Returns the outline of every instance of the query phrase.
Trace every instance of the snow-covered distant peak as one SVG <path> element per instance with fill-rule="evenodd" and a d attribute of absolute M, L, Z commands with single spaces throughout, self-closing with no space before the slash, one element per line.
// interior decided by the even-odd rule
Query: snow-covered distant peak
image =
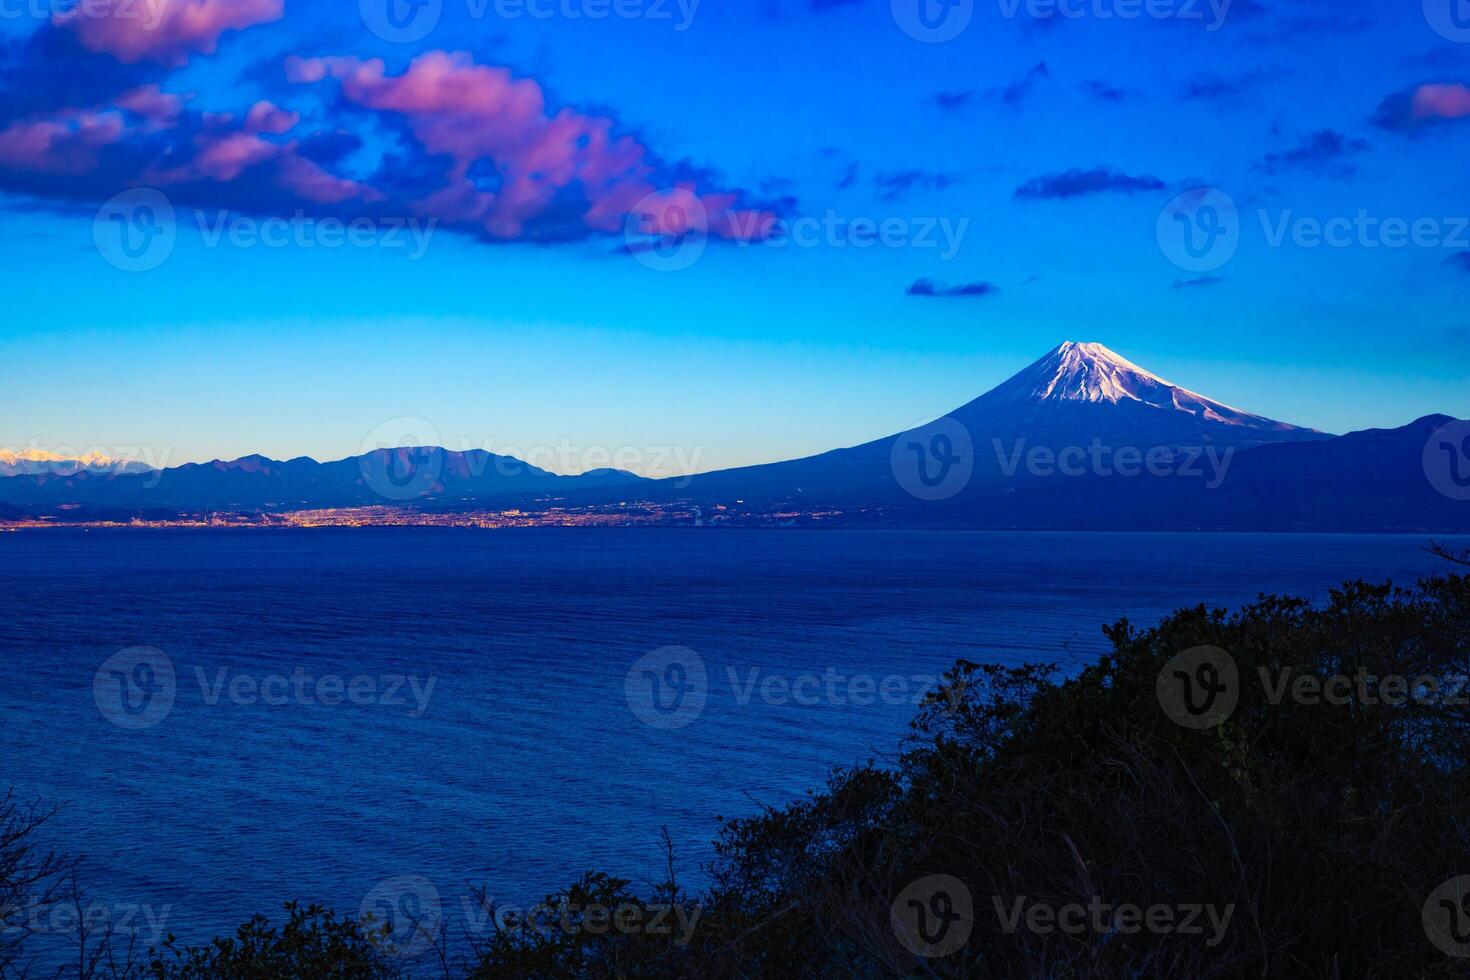
<path fill-rule="evenodd" d="M 102 466 L 112 462 L 111 458 L 99 453 L 90 453 L 78 455 L 65 455 L 38 449 L 28 449 L 20 450 L 0 448 L 0 463 L 14 465 L 23 462 L 75 462 L 87 464 L 96 463 Z"/>
<path fill-rule="evenodd" d="M 142 462 L 130 459 L 114 458 L 99 452 L 90 452 L 82 454 L 63 454 L 37 449 L 16 449 L 0 448 L 0 477 L 23 475 L 69 474 L 84 470 L 101 472 L 132 473 L 150 472 L 151 468 Z"/>
<path fill-rule="evenodd" d="M 1296 430 L 1293 426 L 1236 409 L 1174 384 L 1128 360 L 1100 343 L 1068 341 L 1062 344 L 984 397 L 992 404 L 1050 402 L 1080 402 L 1106 404 L 1134 403 L 1187 413 L 1201 419 L 1225 424 L 1280 431 Z"/>

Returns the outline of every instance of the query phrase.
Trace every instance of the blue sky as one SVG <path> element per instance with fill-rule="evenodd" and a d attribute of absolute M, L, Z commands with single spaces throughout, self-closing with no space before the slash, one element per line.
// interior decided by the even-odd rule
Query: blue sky
<path fill-rule="evenodd" d="M 1040 18 L 1052 5 L 994 0 L 953 8 L 956 37 L 931 44 L 904 31 L 919 0 L 819 0 L 791 4 L 622 0 L 626 17 L 589 18 L 599 0 L 541 2 L 544 17 L 514 16 L 514 0 L 446 0 L 411 42 L 383 38 L 377 3 L 309 6 L 292 0 L 149 0 L 151 23 L 126 22 L 126 0 L 95 0 L 80 17 L 7 16 L 0 90 L 0 177 L 8 310 L 0 322 L 0 446 L 148 451 L 167 464 L 256 453 L 342 458 L 392 419 L 423 419 L 449 448 L 571 449 L 643 450 L 644 468 L 665 448 L 700 470 L 798 456 L 891 433 L 972 399 L 1065 339 L 1099 341 L 1175 382 L 1255 412 L 1331 431 L 1398 425 L 1430 412 L 1470 415 L 1469 221 L 1470 47 L 1453 21 L 1410 7 L 1237 0 L 1221 16 L 1207 4 L 1157 2 L 1169 17 L 1127 16 L 1129 0 L 1064 3 L 1071 16 Z M 131 272 L 116 247 L 114 215 L 133 216 L 140 187 L 164 195 L 172 249 Z M 1239 215 L 1228 243 L 1192 264 L 1168 230 L 1204 227 L 1198 206 L 1229 202 Z M 282 247 L 259 240 L 267 217 L 301 218 Z M 360 243 L 329 247 L 333 221 L 366 221 Z M 688 204 L 703 214 L 709 235 L 676 236 Z M 1338 245 L 1313 244 L 1312 223 L 1337 221 Z M 1394 248 L 1395 219 L 1416 234 Z M 427 241 L 391 230 L 411 220 Z M 857 245 L 880 225 L 885 241 Z"/>

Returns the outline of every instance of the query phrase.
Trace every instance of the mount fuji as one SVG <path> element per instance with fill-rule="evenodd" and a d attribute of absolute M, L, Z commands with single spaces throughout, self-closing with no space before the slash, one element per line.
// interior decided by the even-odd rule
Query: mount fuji
<path fill-rule="evenodd" d="M 1332 435 L 1239 410 L 1167 381 L 1098 343 L 1065 342 L 990 391 L 933 422 L 863 444 L 802 459 L 704 474 L 678 484 L 695 497 L 736 495 L 748 500 L 819 500 L 835 503 L 913 501 L 913 486 L 906 486 L 904 453 L 912 448 L 920 465 L 931 450 L 971 475 L 957 491 L 969 492 L 1001 484 L 1014 491 L 1019 482 L 1042 476 L 1049 467 L 1032 465 L 1050 458 L 1054 463 L 1066 453 L 1154 456 L 1176 461 L 1191 454 L 1221 453 L 1276 443 L 1296 443 L 1331 439 Z"/>

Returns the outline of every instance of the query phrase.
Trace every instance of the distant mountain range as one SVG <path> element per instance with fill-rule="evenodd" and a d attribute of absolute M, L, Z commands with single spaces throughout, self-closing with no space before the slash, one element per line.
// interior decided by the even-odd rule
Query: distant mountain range
<path fill-rule="evenodd" d="M 1470 532 L 1470 424 L 1432 415 L 1400 428 L 1335 436 L 1241 411 L 1166 381 L 1098 344 L 1067 342 L 987 393 L 942 418 L 882 439 L 808 458 L 662 481 L 610 469 L 573 477 L 556 475 L 511 457 L 430 447 L 382 450 L 326 464 L 305 457 L 282 462 L 258 456 L 142 472 L 116 465 L 43 468 L 0 477 L 0 515 L 77 520 L 219 512 L 262 513 L 385 505 L 439 512 L 504 507 L 610 508 L 685 503 L 709 517 L 846 525 L 1011 528 Z"/>
<path fill-rule="evenodd" d="M 23 475 L 69 474 L 85 470 L 106 473 L 139 473 L 152 472 L 153 468 L 140 461 L 113 458 L 99 453 L 90 453 L 71 455 L 31 449 L 25 450 L 0 449 L 0 477 Z"/>
<path fill-rule="evenodd" d="M 561 476 L 512 457 L 481 451 L 455 452 L 435 447 L 380 450 L 324 464 L 303 456 L 281 462 L 257 455 L 142 472 L 54 466 L 43 473 L 0 479 L 0 502 L 33 514 L 53 513 L 62 506 L 70 512 L 120 512 L 128 514 L 191 513 L 220 511 L 275 512 L 300 509 L 356 507 L 387 504 L 476 503 L 510 496 L 551 494 L 645 481 L 634 474 L 605 469 L 577 476 Z"/>

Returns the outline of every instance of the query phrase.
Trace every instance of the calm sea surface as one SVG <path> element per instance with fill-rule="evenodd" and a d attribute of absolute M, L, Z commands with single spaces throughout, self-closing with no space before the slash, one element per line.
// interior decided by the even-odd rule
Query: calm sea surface
<path fill-rule="evenodd" d="M 48 829 L 48 841 L 84 856 L 84 878 L 97 900 L 152 938 L 150 922 L 199 942 L 289 898 L 323 901 L 351 914 L 385 894 L 432 887 L 454 927 L 472 882 L 504 901 L 528 904 L 593 868 L 648 882 L 660 874 L 659 828 L 670 829 L 686 883 L 697 885 L 718 821 L 794 800 L 835 767 L 890 757 L 924 686 L 957 659 L 1086 663 L 1106 649 L 1099 626 L 1125 616 L 1141 624 L 1198 601 L 1232 608 L 1267 590 L 1319 598 L 1346 577 L 1409 582 L 1440 567 L 1417 537 L 1116 534 L 378 529 L 302 531 L 51 531 L 0 536 L 0 787 L 65 806 Z M 176 677 L 171 706 L 161 691 L 166 662 Z M 139 645 L 162 651 L 114 657 Z"/>

